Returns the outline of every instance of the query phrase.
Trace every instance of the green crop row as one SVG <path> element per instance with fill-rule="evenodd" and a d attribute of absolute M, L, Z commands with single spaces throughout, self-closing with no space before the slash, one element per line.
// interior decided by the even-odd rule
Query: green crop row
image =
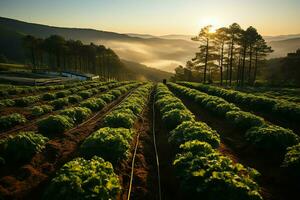
<path fill-rule="evenodd" d="M 50 102 L 51 106 L 46 104 L 32 107 L 30 110 L 33 117 L 37 117 L 52 112 L 55 108 L 55 110 L 63 108 L 65 106 L 82 101 L 82 97 L 81 97 L 77 95 L 70 95 L 69 97 L 61 98 Z M 27 121 L 25 117 L 23 115 L 16 113 L 9 115 L 0 117 L 0 129 L 3 130 L 7 130 L 12 128 L 17 125 L 25 123 Z M 85 90 L 87 91 L 91 91 L 91 95 L 97 94 L 98 92 L 102 92 L 111 88 L 119 86 L 126 83 L 126 82 L 121 83 L 117 83 L 111 82 L 113 83 L 103 86 L 102 87 L 103 83 L 99 84 L 100 83 L 97 83 L 98 87 L 96 87 L 96 84 L 93 84 L 96 88 Z M 28 99 L 32 97 L 26 97 Z M 63 119 L 60 116 L 59 119 Z M 53 118 L 51 118 L 52 122 Z M 68 127 L 70 126 L 66 126 L 66 128 Z"/>
<path fill-rule="evenodd" d="M 235 103 L 235 104 L 245 106 L 254 110 L 261 111 L 272 114 L 279 119 L 284 119 L 299 123 L 300 123 L 300 105 L 291 102 L 280 100 L 275 99 L 264 96 L 249 94 L 233 90 L 224 89 L 219 87 L 201 84 L 199 83 L 181 82 L 180 84 L 202 91 L 209 94 L 221 97 L 227 100 L 227 101 Z"/>
<path fill-rule="evenodd" d="M 72 81 L 71 83 L 67 83 L 59 85 L 41 86 L 23 86 L 25 87 L 11 86 L 6 88 L 2 88 L 0 91 L 0 97 L 4 98 L 5 97 L 9 97 L 13 95 L 28 94 L 36 92 L 45 92 L 59 90 L 67 89 L 85 85 L 89 84 L 98 83 L 95 81 L 75 81 L 77 82 Z"/>
<path fill-rule="evenodd" d="M 21 107 L 26 107 L 35 103 L 42 100 L 44 101 L 48 101 L 63 98 L 75 92 L 83 91 L 88 89 L 93 90 L 93 88 L 105 85 L 106 84 L 110 82 L 90 82 L 92 83 L 87 82 L 87 84 L 83 85 L 81 85 L 67 89 L 61 90 L 54 93 L 45 93 L 40 95 L 28 96 L 19 98 L 12 100 L 13 99 L 8 99 L 0 100 L 0 107 L 10 107 L 14 106 Z"/>
<path fill-rule="evenodd" d="M 79 149 L 80 155 L 85 158 L 77 158 L 63 166 L 59 171 L 56 176 L 51 182 L 44 195 L 44 199 L 58 200 L 59 199 L 71 200 L 75 199 L 116 199 L 117 194 L 121 191 L 121 186 L 118 178 L 114 171 L 111 163 L 115 164 L 121 159 L 125 158 L 129 154 L 130 144 L 134 131 L 128 128 L 124 128 L 120 124 L 119 128 L 105 127 L 98 130 L 85 139 Z M 145 94 L 150 92 L 150 85 L 146 85 L 138 88 L 122 103 L 113 112 L 121 112 L 125 109 L 132 113 L 135 111 L 136 117 L 140 114 L 147 99 Z M 112 90 L 105 94 L 101 95 L 101 100 L 100 102 L 96 99 L 89 100 L 83 104 L 91 109 L 98 109 L 97 103 L 101 104 L 110 102 L 128 91 L 130 87 L 125 87 L 123 86 L 118 89 Z M 108 124 L 110 120 L 109 117 L 105 119 Z"/>
<path fill-rule="evenodd" d="M 286 148 L 296 144 L 299 142 L 299 137 L 291 130 L 274 125 L 267 124 L 262 118 L 255 115 L 251 113 L 242 111 L 237 107 L 235 105 L 228 102 L 222 98 L 216 96 L 212 96 L 206 93 L 200 91 L 176 84 L 172 83 L 168 83 L 168 86 L 178 93 L 192 100 L 206 109 L 218 116 L 225 117 L 229 123 L 231 123 L 240 128 L 246 131 L 245 137 L 248 142 L 255 145 L 260 149 L 273 150 L 285 153 Z"/>
<path fill-rule="evenodd" d="M 254 169 L 246 168 L 240 164 L 234 162 L 227 157 L 220 154 L 216 149 L 221 141 L 218 133 L 210 128 L 206 123 L 194 121 L 195 116 L 184 106 L 182 102 L 171 93 L 166 86 L 162 84 L 158 84 L 155 97 L 156 99 L 155 103 L 162 116 L 163 124 L 173 124 L 167 127 L 170 131 L 169 141 L 174 147 L 177 153 L 173 163 L 175 168 L 175 172 L 181 182 L 181 186 L 189 198 L 194 199 L 204 199 L 213 200 L 217 199 L 222 200 L 228 199 L 235 200 L 261 200 L 262 198 L 259 192 L 259 187 L 255 181 L 256 176 L 258 176 L 258 172 Z M 176 113 L 172 117 L 168 117 L 171 113 Z"/>
<path fill-rule="evenodd" d="M 56 115 L 52 115 L 41 120 L 38 124 L 38 129 L 40 133 L 45 134 L 60 134 L 80 123 L 85 119 L 90 116 L 92 112 L 100 111 L 106 104 L 111 102 L 111 101 L 115 100 L 120 96 L 113 96 L 110 102 L 103 100 L 100 95 L 99 97 L 91 98 L 84 101 L 80 103 L 79 107 L 68 108 L 62 111 Z M 105 94 L 111 95 L 111 91 L 122 91 L 121 94 L 125 93 L 131 89 L 139 85 L 139 83 L 122 82 L 124 83 L 115 83 L 118 85 L 126 84 L 116 88 L 109 91 Z"/>
<path fill-rule="evenodd" d="M 99 156 L 115 164 L 121 159 L 127 157 L 134 132 L 131 128 L 138 117 L 141 113 L 147 101 L 147 97 L 153 84 L 147 84 L 138 88 L 124 101 L 119 105 L 109 114 L 104 118 L 103 123 L 104 128 L 102 128 L 90 135 L 83 143 L 80 148 L 80 150 L 84 156 L 89 158 L 94 155 Z M 114 93 L 113 91 L 110 92 Z"/>

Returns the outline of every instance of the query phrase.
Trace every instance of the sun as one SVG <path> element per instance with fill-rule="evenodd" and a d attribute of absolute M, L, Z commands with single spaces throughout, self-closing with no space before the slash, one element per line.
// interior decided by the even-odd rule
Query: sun
<path fill-rule="evenodd" d="M 199 26 L 201 27 L 205 26 L 210 25 L 212 26 L 209 32 L 212 33 L 217 32 L 215 31 L 223 25 L 220 24 L 220 20 L 219 22 L 218 18 L 214 17 L 204 17 L 200 19 Z"/>

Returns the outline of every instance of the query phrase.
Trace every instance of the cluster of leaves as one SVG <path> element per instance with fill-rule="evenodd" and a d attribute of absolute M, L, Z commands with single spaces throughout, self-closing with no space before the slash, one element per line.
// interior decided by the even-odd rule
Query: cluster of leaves
<path fill-rule="evenodd" d="M 200 198 L 212 200 L 218 199 L 223 200 L 227 199 L 238 200 L 242 199 L 249 200 L 261 200 L 262 198 L 259 192 L 259 187 L 254 180 L 258 173 L 256 170 L 244 167 L 240 164 L 234 164 L 233 161 L 226 157 L 219 154 L 214 148 L 218 147 L 220 143 L 220 138 L 217 132 L 213 130 L 206 124 L 202 122 L 195 122 L 193 115 L 189 120 L 184 120 L 177 125 L 171 132 L 168 140 L 176 149 L 177 154 L 173 163 L 177 175 L 181 181 L 182 188 L 191 199 Z M 156 104 L 162 113 L 180 109 L 183 110 L 187 110 L 179 99 L 172 94 L 165 85 L 159 84 L 157 88 L 156 99 Z M 200 102 L 202 98 L 193 91 L 186 90 L 186 94 L 193 98 L 198 99 Z"/>
<path fill-rule="evenodd" d="M 106 106 L 106 102 L 100 98 L 90 98 L 80 103 L 80 106 L 83 107 L 89 108 L 90 110 L 94 111 L 98 111 L 105 107 Z"/>
<path fill-rule="evenodd" d="M 231 111 L 226 113 L 226 119 L 231 123 L 237 126 L 238 127 L 246 130 L 252 127 L 260 126 L 264 124 L 265 123 L 263 118 L 257 116 L 248 112 L 240 111 Z"/>
<path fill-rule="evenodd" d="M 288 129 L 273 125 L 263 125 L 265 126 L 254 127 L 250 129 L 246 132 L 246 139 L 251 143 L 262 149 L 265 149 L 278 151 L 285 152 L 286 148 L 294 145 L 299 143 L 300 141 L 299 137 L 292 131 Z"/>
<path fill-rule="evenodd" d="M 39 133 L 46 134 L 60 134 L 64 132 L 74 126 L 74 121 L 69 117 L 65 115 L 52 115 L 38 122 L 38 129 Z"/>
<path fill-rule="evenodd" d="M 46 105 L 35 106 L 31 108 L 31 114 L 34 116 L 40 116 L 50 112 L 53 110 L 53 107 L 49 105 L 44 104 Z"/>
<path fill-rule="evenodd" d="M 40 96 L 27 96 L 29 97 L 24 97 L 13 100 L 15 101 L 15 106 L 24 107 L 26 107 L 30 105 L 35 103 L 41 99 Z"/>
<path fill-rule="evenodd" d="M 80 147 L 80 151 L 84 157 L 89 158 L 96 155 L 101 157 L 108 161 L 109 161 L 115 164 L 121 159 L 125 158 L 129 154 L 130 143 L 129 143 L 132 139 L 133 132 L 129 129 L 123 128 L 114 128 L 106 127 L 100 129 L 89 136 L 83 143 Z"/>
<path fill-rule="evenodd" d="M 300 107 L 298 104 L 290 102 L 267 97 L 262 95 L 257 95 L 249 94 L 242 92 L 220 88 L 215 86 L 204 85 L 200 83 L 181 82 L 181 84 L 203 91 L 209 94 L 221 97 L 227 100 L 236 104 L 246 106 L 255 110 L 264 111 L 270 113 L 274 113 L 279 118 L 285 118 L 292 121 L 296 122 L 300 122 Z"/>
<path fill-rule="evenodd" d="M 168 141 L 173 145 L 178 148 L 180 145 L 188 141 L 195 140 L 206 142 L 212 146 L 213 148 L 217 148 L 219 146 L 220 142 L 220 138 L 218 134 L 215 130 L 213 130 L 206 124 L 202 122 L 186 121 L 177 126 L 174 130 L 170 131 L 170 135 Z"/>
<path fill-rule="evenodd" d="M 180 146 L 180 153 L 177 154 L 173 164 L 180 179 L 183 190 L 192 198 L 202 198 L 210 200 L 220 199 L 221 200 L 241 200 L 239 199 L 248 200 L 263 200 L 259 192 L 259 187 L 254 180 L 258 176 L 258 172 L 253 169 L 246 168 L 242 165 L 233 163 L 233 161 L 226 157 L 221 155 L 207 143 L 201 141 L 195 140 L 193 141 L 188 141 Z"/>
<path fill-rule="evenodd" d="M 137 89 L 123 102 L 118 106 L 116 107 L 114 111 L 113 111 L 105 117 L 103 121 L 104 126 L 112 127 L 116 128 L 120 127 L 127 128 L 132 128 L 133 125 L 137 118 L 140 114 L 147 101 L 147 97 L 152 87 L 152 84 L 147 84 L 143 86 L 142 86 Z"/>
<path fill-rule="evenodd" d="M 10 99 L 2 99 L 4 100 L 0 100 L 0 107 L 11 107 L 15 105 L 15 101 Z"/>
<path fill-rule="evenodd" d="M 33 132 L 21 132 L 15 136 L 11 136 L 1 141 L 0 142 L 0 156 L 2 156 L 8 162 L 21 162 L 28 161 L 35 154 L 39 152 L 46 147 L 45 146 L 45 145 L 48 140 L 49 139 L 39 134 L 37 134 Z"/>
<path fill-rule="evenodd" d="M 26 118 L 22 115 L 17 113 L 15 113 L 5 116 L 1 116 L 0 119 L 0 129 L 2 130 L 6 130 L 11 128 L 17 125 L 22 124 L 26 122 Z"/>
<path fill-rule="evenodd" d="M 108 162 L 106 162 L 101 158 L 95 156 L 90 160 L 86 160 L 82 158 L 77 158 L 67 163 L 60 169 L 55 177 L 51 181 L 43 196 L 43 200 L 87 200 L 110 199 L 116 199 L 117 195 L 121 190 L 121 186 L 119 182 L 118 177 L 114 172 L 112 165 Z"/>
<path fill-rule="evenodd" d="M 81 107 L 72 107 L 74 108 L 69 108 L 62 111 L 59 113 L 62 115 L 68 116 L 70 118 L 77 124 L 81 123 L 82 122 L 92 114 L 92 112 L 89 108 Z"/>
<path fill-rule="evenodd" d="M 290 172 L 292 176 L 300 177 L 300 170 L 299 172 L 300 166 L 300 143 L 298 144 L 288 148 L 284 159 L 283 164 L 282 166 L 285 168 Z"/>
<path fill-rule="evenodd" d="M 158 84 L 157 88 L 157 92 L 155 96 L 157 100 L 155 103 L 158 108 L 159 109 L 162 116 L 162 119 L 164 123 L 169 130 L 171 130 L 175 128 L 180 124 L 185 121 L 193 121 L 195 117 L 194 116 L 183 104 L 180 99 L 176 98 L 168 89 L 165 85 L 161 84 Z"/>

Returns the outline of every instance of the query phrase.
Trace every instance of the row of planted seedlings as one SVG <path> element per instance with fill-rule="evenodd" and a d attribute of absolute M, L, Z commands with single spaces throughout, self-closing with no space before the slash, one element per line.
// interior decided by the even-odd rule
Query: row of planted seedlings
<path fill-rule="evenodd" d="M 69 81 L 71 82 L 66 82 L 63 84 L 59 84 L 44 86 L 18 86 L 12 85 L 2 86 L 0 92 L 0 99 L 6 98 L 10 98 L 16 95 L 25 95 L 29 94 L 29 95 L 34 93 L 51 91 L 67 89 L 75 87 L 89 83 L 92 83 L 96 81 Z"/>
<path fill-rule="evenodd" d="M 96 83 L 90 84 L 84 86 L 80 86 L 66 90 L 61 91 L 54 93 L 46 93 L 37 98 L 40 99 L 45 103 L 27 108 L 23 108 L 30 110 L 30 115 L 26 117 L 22 114 L 18 113 L 14 113 L 4 116 L 0 117 L 0 129 L 3 131 L 8 130 L 18 125 L 26 123 L 28 117 L 31 120 L 35 118 L 40 117 L 53 111 L 59 110 L 66 106 L 71 106 L 69 105 L 77 104 L 85 99 L 89 98 L 99 93 L 99 92 L 103 92 L 111 88 L 115 87 L 119 85 L 119 83 L 111 82 L 100 82 Z M 31 97 L 23 97 L 28 100 L 24 100 L 28 106 L 35 103 L 27 99 Z"/>
<path fill-rule="evenodd" d="M 32 131 L 26 132 L 21 132 L 18 134 L 7 138 L 0 141 L 0 166 L 5 166 L 5 164 L 17 163 L 23 163 L 30 160 L 32 156 L 44 149 L 46 144 L 49 139 L 44 136 L 50 136 L 62 134 L 66 131 L 79 124 L 85 120 L 89 117 L 95 112 L 102 110 L 107 104 L 111 103 L 116 100 L 121 96 L 125 94 L 132 89 L 138 86 L 143 83 L 133 82 L 123 82 L 115 84 L 122 85 L 98 96 L 99 97 L 90 98 L 80 103 L 78 107 L 73 107 L 62 110 L 59 114 L 49 116 L 45 118 L 38 122 L 38 133 Z"/>
<path fill-rule="evenodd" d="M 226 89 L 220 87 L 202 84 L 200 83 L 184 82 L 180 82 L 180 84 L 199 90 L 208 94 L 224 98 L 224 99 L 237 105 L 244 106 L 253 110 L 268 113 L 280 120 L 284 119 L 290 121 L 288 122 L 300 123 L 300 106 L 299 104 L 283 100 L 279 100 L 274 98 L 270 98 L 262 95 L 258 95 L 250 94 L 234 90 Z"/>
<path fill-rule="evenodd" d="M 62 199 L 116 199 L 117 195 L 121 192 L 122 188 L 120 181 L 113 168 L 115 168 L 121 160 L 128 158 L 130 151 L 131 143 L 135 134 L 133 127 L 135 122 L 141 114 L 143 109 L 146 105 L 148 100 L 147 96 L 148 96 L 152 87 L 152 84 L 146 84 L 138 88 L 126 99 L 104 118 L 100 129 L 88 136 L 79 148 L 79 153 L 82 157 L 77 158 L 64 165 L 57 173 L 50 183 L 45 192 L 43 198 L 51 200 Z"/>
<path fill-rule="evenodd" d="M 268 123 L 264 119 L 249 112 L 242 111 L 241 109 L 234 104 L 228 102 L 222 98 L 215 96 L 209 95 L 203 92 L 173 83 L 168 83 L 168 85 L 171 89 L 180 94 L 193 101 L 202 107 L 208 110 L 218 117 L 225 118 L 228 122 L 241 129 L 245 134 L 245 138 L 248 143 L 255 146 L 258 150 L 265 150 L 275 155 L 282 155 L 286 154 L 283 162 L 282 167 L 286 168 L 289 172 L 300 174 L 299 170 L 300 166 L 300 144 L 299 146 L 300 139 L 292 130 L 288 129 Z"/>
<path fill-rule="evenodd" d="M 2 109 L 8 107 L 26 107 L 36 103 L 40 101 L 45 101 L 45 102 L 57 99 L 62 98 L 75 92 L 92 88 L 105 84 L 105 82 L 88 81 L 84 81 L 84 82 L 77 83 L 75 86 L 75 84 L 71 87 L 64 88 L 60 89 L 57 91 L 43 91 L 43 93 L 38 95 L 31 95 L 29 96 L 12 99 L 11 98 L 0 100 L 0 108 Z"/>
<path fill-rule="evenodd" d="M 203 122 L 195 121 L 195 117 L 185 106 L 179 98 L 175 97 L 173 93 L 169 91 L 168 87 L 162 84 L 158 84 L 155 99 L 155 104 L 160 113 L 162 121 L 166 126 L 169 132 L 169 136 L 168 140 L 174 149 L 176 153 L 173 163 L 175 169 L 175 173 L 178 177 L 181 184 L 181 188 L 183 192 L 188 199 L 227 200 L 255 200 L 261 200 L 260 190 L 258 185 L 255 180 L 259 174 L 255 169 L 247 168 L 238 163 L 234 163 L 230 158 L 220 154 L 217 150 L 220 143 L 220 137 L 218 133 Z"/>

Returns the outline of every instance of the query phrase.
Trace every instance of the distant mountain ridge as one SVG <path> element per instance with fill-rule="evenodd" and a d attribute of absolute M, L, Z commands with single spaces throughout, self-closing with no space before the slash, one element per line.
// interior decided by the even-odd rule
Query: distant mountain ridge
<path fill-rule="evenodd" d="M 85 43 L 89 43 L 102 44 L 114 50 L 122 59 L 129 60 L 149 66 L 170 72 L 174 72 L 174 69 L 179 65 L 185 65 L 186 61 L 194 57 L 194 53 L 198 50 L 199 43 L 190 40 L 191 35 L 185 35 L 175 34 L 159 36 L 155 36 L 148 34 L 138 34 L 132 33 L 124 34 L 106 31 L 92 29 L 78 28 L 68 28 L 51 26 L 25 22 L 8 18 L 0 17 L 0 28 L 2 27 L 8 30 L 16 32 L 20 34 L 30 34 L 39 37 L 47 37 L 54 34 L 60 35 L 68 39 L 80 40 Z M 300 47 L 300 42 L 296 39 L 299 35 L 300 39 L 300 34 L 292 34 L 294 35 L 271 36 L 266 36 L 265 38 L 275 51 L 269 57 L 280 57 L 284 56 L 288 53 L 295 50 Z M 295 39 L 292 43 L 288 40 Z"/>

